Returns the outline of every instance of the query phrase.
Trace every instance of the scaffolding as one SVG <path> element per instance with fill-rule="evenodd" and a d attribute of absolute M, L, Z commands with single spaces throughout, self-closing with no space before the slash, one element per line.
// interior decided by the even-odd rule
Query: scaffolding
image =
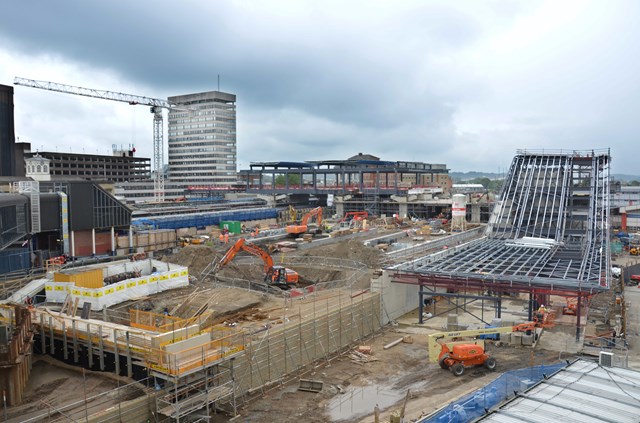
<path fill-rule="evenodd" d="M 334 355 L 349 348 L 353 343 L 373 335 L 382 325 L 380 293 L 335 287 L 351 283 L 363 276 L 362 267 L 348 260 L 335 259 L 327 266 L 351 269 L 342 281 L 333 281 L 315 285 L 313 289 L 298 297 L 282 298 L 283 308 L 270 310 L 271 317 L 244 325 L 226 324 L 212 326 L 206 312 L 198 315 L 196 320 L 133 309 L 117 318 L 127 324 L 80 318 L 46 307 L 36 307 L 33 311 L 38 328 L 40 352 L 61 355 L 67 360 L 119 374 L 124 373 L 130 377 L 142 371 L 152 377 L 157 392 L 144 403 L 149 403 L 148 409 L 175 421 L 208 421 L 211 413 L 221 409 L 236 416 L 238 399 L 243 401 L 254 395 L 260 395 L 271 388 L 300 375 L 307 364 L 319 361 L 330 361 Z M 298 258 L 300 263 L 309 262 L 308 258 Z M 105 421 L 120 421 L 115 416 Z M 128 407 L 121 412 L 128 413 Z"/>

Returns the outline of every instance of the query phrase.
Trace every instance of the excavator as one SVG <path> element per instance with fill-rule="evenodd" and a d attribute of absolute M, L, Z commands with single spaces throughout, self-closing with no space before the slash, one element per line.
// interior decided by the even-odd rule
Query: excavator
<path fill-rule="evenodd" d="M 342 219 L 338 221 L 338 225 L 337 228 L 341 230 L 350 229 L 360 229 L 364 227 L 364 222 L 368 219 L 369 215 L 367 211 L 360 211 L 356 212 L 347 212 Z"/>
<path fill-rule="evenodd" d="M 536 339 L 539 334 L 535 329 L 543 327 L 543 323 L 533 322 L 528 322 L 517 325 L 503 327 L 436 333 L 428 336 L 428 349 L 430 362 L 437 362 L 442 369 L 449 369 L 456 376 L 460 376 L 464 374 L 466 368 L 481 365 L 492 371 L 496 368 L 496 360 L 485 352 L 483 341 L 472 343 L 467 342 L 453 343 L 448 343 L 444 340 L 462 337 L 479 337 L 485 339 L 496 339 L 499 334 L 515 332 L 527 332 L 531 331 Z"/>
<path fill-rule="evenodd" d="M 345 213 L 345 216 L 339 221 L 342 222 L 348 222 L 352 220 L 359 220 L 368 219 L 369 215 L 370 214 L 366 211 L 359 211 L 355 212 L 349 212 Z"/>
<path fill-rule="evenodd" d="M 322 221 L 322 207 L 316 207 L 304 215 L 299 225 L 294 225 L 296 224 L 286 226 L 286 232 L 291 235 L 296 236 L 301 235 L 305 233 L 319 233 L 323 230 L 321 229 Z M 316 224 L 312 226 L 309 222 L 314 216 L 316 220 Z"/>
<path fill-rule="evenodd" d="M 241 251 L 260 257 L 264 262 L 265 282 L 286 290 L 296 286 L 299 280 L 299 274 L 293 270 L 280 266 L 274 266 L 273 259 L 270 254 L 257 245 L 247 241 L 243 238 L 239 238 L 236 242 L 226 253 L 223 257 L 216 265 L 213 271 L 215 273 L 234 259 L 237 254 Z"/>

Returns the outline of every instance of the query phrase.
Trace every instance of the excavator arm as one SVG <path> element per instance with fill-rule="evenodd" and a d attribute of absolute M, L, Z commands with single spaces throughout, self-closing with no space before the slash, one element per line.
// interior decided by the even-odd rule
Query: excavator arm
<path fill-rule="evenodd" d="M 245 251 L 250 254 L 260 257 L 264 263 L 264 273 L 268 275 L 273 267 L 273 259 L 268 253 L 258 246 L 245 240 L 244 238 L 240 238 L 226 253 L 216 266 L 215 271 L 219 270 L 233 260 L 240 251 Z"/>
<path fill-rule="evenodd" d="M 368 219 L 368 212 L 366 211 L 360 211 L 356 212 L 347 212 L 344 217 L 340 220 L 340 222 L 344 222 L 349 221 L 356 219 L 360 219 L 360 220 L 364 219 Z"/>
<path fill-rule="evenodd" d="M 315 217 L 318 227 L 320 227 L 322 223 L 322 207 L 318 207 L 313 209 L 304 215 L 299 225 L 290 225 L 286 227 L 286 232 L 290 234 L 297 235 L 307 232 L 308 228 L 308 224 L 311 218 Z"/>
<path fill-rule="evenodd" d="M 248 242 L 243 243 L 243 250 L 247 252 L 252 255 L 260 257 L 263 261 L 264 265 L 264 270 L 265 274 L 269 274 L 273 266 L 273 260 L 271 256 L 264 250 L 255 244 Z"/>
<path fill-rule="evenodd" d="M 313 209 L 306 214 L 304 216 L 302 220 L 301 221 L 301 225 L 302 225 L 306 226 L 311 218 L 315 217 L 318 225 L 321 225 L 322 221 L 322 207 L 318 207 Z"/>

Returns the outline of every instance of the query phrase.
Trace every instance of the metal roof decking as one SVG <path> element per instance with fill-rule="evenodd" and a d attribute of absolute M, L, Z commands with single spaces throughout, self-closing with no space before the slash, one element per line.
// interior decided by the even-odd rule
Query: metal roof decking
<path fill-rule="evenodd" d="M 483 238 L 430 255 L 394 268 L 394 281 L 419 284 L 440 283 L 453 284 L 457 282 L 470 287 L 483 287 L 489 284 L 496 284 L 527 288 L 535 287 L 574 292 L 590 292 L 606 290 L 610 287 L 609 210 L 609 150 L 605 152 L 520 152 L 514 159 Z"/>
<path fill-rule="evenodd" d="M 613 367 L 606 367 L 584 360 L 578 360 L 542 381 L 538 384 L 476 421 L 481 422 L 555 422 L 559 421 L 572 422 L 637 422 L 640 414 L 640 372 L 632 370 Z"/>

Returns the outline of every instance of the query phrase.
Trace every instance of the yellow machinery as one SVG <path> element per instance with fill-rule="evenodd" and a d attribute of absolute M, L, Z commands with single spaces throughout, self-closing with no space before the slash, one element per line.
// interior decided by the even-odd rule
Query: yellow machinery
<path fill-rule="evenodd" d="M 497 335 L 515 332 L 533 331 L 537 330 L 535 322 L 529 322 L 514 326 L 510 326 L 494 328 L 487 328 L 471 330 L 455 331 L 435 333 L 428 335 L 428 350 L 429 362 L 433 363 L 437 363 L 442 347 L 444 343 L 451 349 L 453 345 L 460 344 L 469 344 L 469 341 L 457 342 L 450 342 L 455 338 L 461 338 L 480 337 L 486 339 L 498 339 Z M 475 344 L 482 346 L 484 349 L 484 339 L 475 340 Z"/>
<path fill-rule="evenodd" d="M 288 221 L 292 223 L 292 224 L 296 222 L 297 220 L 297 210 L 291 205 L 289 205 L 289 217 Z"/>
<path fill-rule="evenodd" d="M 286 232 L 291 235 L 299 236 L 305 233 L 320 233 L 322 225 L 322 207 L 316 207 L 304 215 L 299 225 L 294 224 L 286 226 Z M 308 222 L 313 218 L 315 218 L 316 224 L 312 229 L 312 225 Z"/>

